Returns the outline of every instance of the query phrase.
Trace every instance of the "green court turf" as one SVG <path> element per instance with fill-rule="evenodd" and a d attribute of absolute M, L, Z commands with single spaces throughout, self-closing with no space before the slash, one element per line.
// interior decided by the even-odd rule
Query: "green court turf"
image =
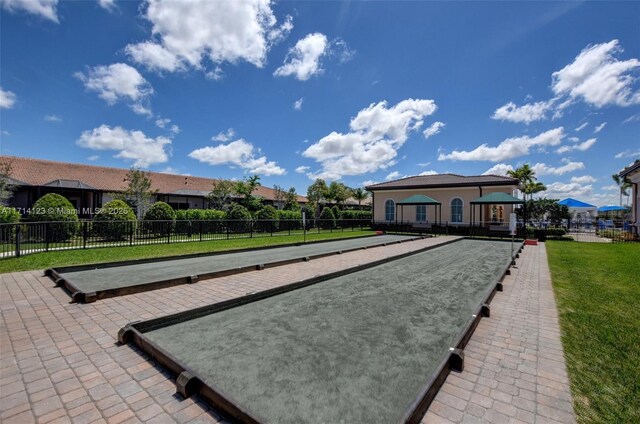
<path fill-rule="evenodd" d="M 397 423 L 445 357 L 449 348 L 471 319 L 471 314 L 497 282 L 510 262 L 511 246 L 508 242 L 461 240 L 454 243 L 262 300 L 146 332 L 146 337 L 261 420 L 273 423 Z"/>
<path fill-rule="evenodd" d="M 167 260 L 155 262 L 62 273 L 63 278 L 72 283 L 82 292 L 96 292 L 140 285 L 177 278 L 229 270 L 238 268 L 287 260 L 300 259 L 334 252 L 409 240 L 415 237 L 392 235 L 383 235 L 370 237 L 339 240 L 327 242 L 303 244 L 298 246 L 280 247 L 259 250 L 212 255 L 191 258 Z"/>

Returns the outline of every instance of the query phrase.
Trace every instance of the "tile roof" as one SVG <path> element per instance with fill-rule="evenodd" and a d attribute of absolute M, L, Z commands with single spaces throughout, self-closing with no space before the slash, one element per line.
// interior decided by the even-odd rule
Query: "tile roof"
<path fill-rule="evenodd" d="M 518 180 L 513 178 L 494 175 L 465 176 L 454 174 L 436 174 L 434 175 L 416 176 L 408 177 L 392 181 L 370 185 L 364 188 L 371 191 L 376 190 L 396 189 L 411 188 L 437 188 L 442 187 L 490 185 L 518 185 Z"/>
<path fill-rule="evenodd" d="M 10 156 L 0 156 L 0 164 L 11 163 L 11 173 L 10 178 L 32 186 L 55 186 L 57 180 L 66 181 L 73 181 L 77 184 L 92 187 L 98 190 L 109 192 L 123 191 L 127 188 L 126 174 L 130 169 L 105 167 Z M 147 172 L 152 182 L 151 189 L 163 194 L 182 193 L 196 193 L 209 192 L 216 180 L 208 178 L 152 172 Z M 253 194 L 269 200 L 274 200 L 274 190 L 264 186 L 258 186 Z M 308 201 L 305 196 L 298 196 L 298 201 L 304 203 Z"/>

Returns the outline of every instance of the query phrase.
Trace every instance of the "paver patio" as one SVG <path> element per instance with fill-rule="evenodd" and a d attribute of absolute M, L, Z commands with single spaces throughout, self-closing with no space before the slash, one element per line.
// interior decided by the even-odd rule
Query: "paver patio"
<path fill-rule="evenodd" d="M 5 423 L 54 422 L 98 423 L 143 422 L 155 423 L 218 422 L 221 417 L 197 398 L 183 399 L 175 394 L 175 383 L 171 377 L 131 346 L 117 346 L 116 341 L 117 331 L 128 322 L 148 319 L 208 304 L 417 249 L 446 240 L 442 237 L 360 251 L 274 268 L 122 297 L 107 299 L 91 304 L 70 304 L 68 296 L 39 271 L 0 275 L 0 306 L 2 317 L 0 332 L 0 420 Z M 546 258 L 546 249 L 543 245 L 526 247 L 513 273 L 504 280 L 505 291 L 497 294 L 491 305 L 491 318 L 482 319 L 465 350 L 466 360 L 464 372 L 451 374 L 424 418 L 424 422 L 574 422 L 570 393 L 560 341 L 558 321 Z"/>

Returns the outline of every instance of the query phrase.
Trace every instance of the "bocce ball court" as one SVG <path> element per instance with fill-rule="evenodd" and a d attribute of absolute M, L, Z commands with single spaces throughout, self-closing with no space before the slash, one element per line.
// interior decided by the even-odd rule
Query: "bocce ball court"
<path fill-rule="evenodd" d="M 177 392 L 185 396 L 198 394 L 231 421 L 246 423 L 302 423 L 306 422 L 387 423 L 418 423 L 451 369 L 461 370 L 464 363 L 463 349 L 482 316 L 489 316 L 489 302 L 502 287 L 502 281 L 522 245 L 501 241 L 460 239 L 450 243 L 326 275 L 188 311 L 127 325 L 119 333 L 120 343 L 133 343 L 176 377 Z"/>
<path fill-rule="evenodd" d="M 231 253 L 224 252 L 139 260 L 46 269 L 45 274 L 55 281 L 56 285 L 63 287 L 72 298 L 73 302 L 93 302 L 100 299 L 158 289 L 182 284 L 193 283 L 202 280 L 312 259 L 351 251 L 420 239 L 422 237 L 388 234 L 347 239 L 294 244 L 277 247 L 238 250 Z"/>

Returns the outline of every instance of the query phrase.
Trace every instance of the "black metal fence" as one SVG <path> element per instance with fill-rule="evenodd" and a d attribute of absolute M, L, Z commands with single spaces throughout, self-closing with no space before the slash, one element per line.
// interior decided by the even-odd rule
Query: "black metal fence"
<path fill-rule="evenodd" d="M 302 220 L 196 220 L 174 221 L 121 221 L 99 222 L 90 221 L 68 222 L 28 222 L 8 224 L 0 224 L 0 258 L 15 257 L 25 254 L 46 251 L 160 244 L 196 241 L 205 241 L 260 237 L 301 235 L 305 232 L 337 232 L 363 230 L 371 230 L 371 220 L 337 220 L 307 220 L 303 226 Z"/>
<path fill-rule="evenodd" d="M 618 221 L 601 221 L 587 222 L 565 221 L 556 225 L 548 223 L 542 225 L 537 223 L 524 226 L 520 221 L 516 228 L 515 238 L 519 239 L 528 238 L 534 238 L 540 241 L 553 240 L 611 243 L 640 243 L 639 227 L 628 222 Z M 491 222 L 478 222 L 471 225 L 467 224 L 452 224 L 448 222 L 436 223 L 396 222 L 374 222 L 372 227 L 376 230 L 390 232 L 417 233 L 439 235 L 457 235 L 469 237 L 498 238 L 511 238 L 508 225 Z"/>

